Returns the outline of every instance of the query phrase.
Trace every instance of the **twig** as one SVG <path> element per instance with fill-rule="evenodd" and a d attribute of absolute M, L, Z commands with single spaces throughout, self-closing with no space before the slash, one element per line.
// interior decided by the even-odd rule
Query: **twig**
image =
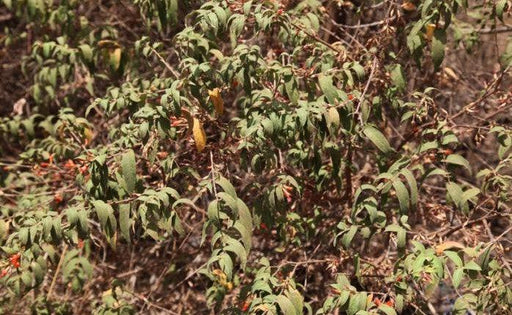
<path fill-rule="evenodd" d="M 331 23 L 336 26 L 348 29 L 357 29 L 370 27 L 377 26 L 384 24 L 388 24 L 390 22 L 395 20 L 401 16 L 393 16 L 395 17 L 390 17 L 382 20 L 364 24 L 352 25 L 341 24 L 336 22 L 332 19 Z"/>
<path fill-rule="evenodd" d="M 145 297 L 144 296 L 128 290 L 124 289 L 123 291 L 143 301 L 143 302 L 151 307 L 155 308 L 164 312 L 168 314 L 177 315 L 179 314 L 156 304 L 150 301 Z"/>
<path fill-rule="evenodd" d="M 300 26 L 293 23 L 291 25 L 300 31 L 304 32 L 307 36 L 320 43 L 332 50 L 338 53 L 342 54 L 344 53 L 343 51 L 338 49 L 329 43 L 319 37 L 315 35 L 310 33 Z M 350 56 L 346 54 L 343 55 L 348 59 L 352 61 L 354 61 L 354 59 Z"/>
<path fill-rule="evenodd" d="M 512 25 L 507 25 L 497 28 L 495 28 L 481 29 L 477 31 L 478 33 L 483 34 L 496 34 L 501 33 L 512 32 Z"/>
<path fill-rule="evenodd" d="M 359 119 L 361 125 L 363 125 L 364 124 L 362 114 L 359 114 L 360 108 L 366 94 L 368 90 L 370 84 L 373 78 L 374 73 L 377 65 L 377 57 L 374 57 L 370 74 L 363 92 L 359 98 L 358 104 L 355 111 L 354 110 L 354 115 L 357 115 Z"/>
<path fill-rule="evenodd" d="M 512 227 L 511 227 L 506 230 L 497 238 L 495 238 L 486 219 L 484 219 L 483 222 L 483 224 L 488 234 L 490 239 L 494 244 L 498 244 L 500 238 L 509 233 L 512 229 Z M 507 259 L 502 259 L 502 261 L 506 268 L 512 273 L 512 269 L 510 265 L 506 260 Z"/>
<path fill-rule="evenodd" d="M 505 69 L 504 69 L 496 79 L 486 88 L 485 93 L 476 100 L 463 107 L 460 111 L 448 118 L 453 121 L 456 118 L 462 115 L 466 112 L 470 110 L 476 105 L 483 101 L 491 95 L 496 91 L 504 76 L 508 71 L 511 67 L 510 65 Z"/>
<path fill-rule="evenodd" d="M 68 246 L 67 244 L 65 245 L 59 260 L 56 270 L 51 283 L 50 287 L 48 291 L 47 298 L 49 300 L 51 298 L 52 292 L 54 288 L 56 281 L 57 276 L 61 268 L 63 261 L 64 256 L 68 248 Z"/>
<path fill-rule="evenodd" d="M 154 47 L 148 46 L 151 50 L 159 59 L 173 75 L 177 78 L 179 78 L 179 75 L 169 63 L 153 48 Z"/>

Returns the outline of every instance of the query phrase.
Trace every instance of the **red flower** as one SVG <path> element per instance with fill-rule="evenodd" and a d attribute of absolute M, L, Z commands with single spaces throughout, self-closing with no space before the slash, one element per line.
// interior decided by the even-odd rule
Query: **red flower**
<path fill-rule="evenodd" d="M 241 310 L 244 312 L 248 311 L 250 305 L 249 301 L 245 301 L 243 305 Z"/>
<path fill-rule="evenodd" d="M 9 260 L 12 266 L 16 268 L 18 268 L 20 267 L 20 263 L 19 260 L 21 256 L 21 254 L 17 253 L 9 258 Z"/>
<path fill-rule="evenodd" d="M 0 274 L 0 278 L 2 278 L 7 275 L 8 271 L 7 269 L 3 269 Z"/>
<path fill-rule="evenodd" d="M 453 154 L 453 150 L 450 149 L 446 149 L 443 151 L 444 155 L 449 155 Z"/>

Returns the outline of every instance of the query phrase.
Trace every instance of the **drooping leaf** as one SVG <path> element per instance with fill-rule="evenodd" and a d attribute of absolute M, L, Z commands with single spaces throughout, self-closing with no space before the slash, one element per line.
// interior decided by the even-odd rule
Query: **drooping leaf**
<path fill-rule="evenodd" d="M 391 79 L 393 83 L 399 90 L 403 91 L 406 89 L 407 85 L 405 74 L 401 65 L 397 64 L 391 71 Z"/>
<path fill-rule="evenodd" d="M 393 151 L 389 143 L 383 134 L 376 128 L 372 126 L 366 126 L 363 131 L 363 132 L 374 145 L 380 150 L 385 153 L 388 153 Z"/>
<path fill-rule="evenodd" d="M 452 155 L 448 155 L 444 161 L 445 162 L 451 164 L 462 166 L 465 167 L 471 174 L 471 167 L 469 163 L 465 158 L 458 154 L 450 154 Z"/>
<path fill-rule="evenodd" d="M 437 71 L 439 68 L 443 60 L 445 55 L 446 37 L 446 30 L 442 28 L 438 28 L 434 30 L 434 32 L 432 40 L 432 58 L 435 70 Z"/>
<path fill-rule="evenodd" d="M 131 193 L 134 191 L 137 179 L 136 176 L 136 166 L 135 155 L 134 151 L 130 149 L 125 153 L 123 155 L 121 161 L 122 174 L 126 185 L 126 192 Z"/>

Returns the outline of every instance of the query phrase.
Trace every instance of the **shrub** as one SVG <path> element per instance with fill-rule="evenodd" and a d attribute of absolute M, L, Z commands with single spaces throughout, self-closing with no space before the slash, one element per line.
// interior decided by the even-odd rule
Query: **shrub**
<path fill-rule="evenodd" d="M 0 15 L 4 17 L 2 94 L 7 95 L 0 126 L 0 183 L 1 307 L 3 312 L 132 314 L 136 312 L 254 314 L 373 314 L 467 312 L 504 314 L 512 311 L 510 248 L 512 129 L 510 123 L 512 41 L 506 42 L 511 1 L 364 1 L 193 1 L 161 0 L 101 1 L 3 0 Z M 483 53 L 492 62 L 481 62 Z"/>

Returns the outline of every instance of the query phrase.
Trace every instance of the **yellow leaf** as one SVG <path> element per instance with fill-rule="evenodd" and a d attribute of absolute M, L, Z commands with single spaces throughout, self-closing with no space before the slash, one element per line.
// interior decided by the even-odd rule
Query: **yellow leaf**
<path fill-rule="evenodd" d="M 461 249 L 465 248 L 466 247 L 462 244 L 458 242 L 452 241 L 447 241 L 438 245 L 437 245 L 435 250 L 438 255 L 442 254 L 445 250 L 452 249 L 454 248 Z"/>
<path fill-rule="evenodd" d="M 83 132 L 85 139 L 86 144 L 90 143 L 93 138 L 94 134 L 89 128 L 84 128 Z"/>
<path fill-rule="evenodd" d="M 228 282 L 222 285 L 227 289 L 228 292 L 232 291 L 233 287 L 233 283 L 232 282 Z"/>
<path fill-rule="evenodd" d="M 460 80 L 459 79 L 459 78 L 455 72 L 454 71 L 454 70 L 448 67 L 444 67 L 443 70 L 443 71 L 447 76 L 456 81 Z"/>
<path fill-rule="evenodd" d="M 110 40 L 101 40 L 97 42 L 98 49 L 99 48 L 101 49 L 106 48 L 110 49 L 115 48 L 119 48 L 120 46 L 117 42 Z"/>
<path fill-rule="evenodd" d="M 203 151 L 206 145 L 206 136 L 205 132 L 201 123 L 198 119 L 194 117 L 193 120 L 193 129 L 192 127 L 193 136 L 196 146 L 196 147 L 199 152 Z"/>
<path fill-rule="evenodd" d="M 435 28 L 436 30 L 436 25 L 432 23 L 431 23 L 426 26 L 426 31 L 425 35 L 427 40 L 430 41 L 432 39 L 434 32 Z"/>
<path fill-rule="evenodd" d="M 224 103 L 222 97 L 220 93 L 220 89 L 218 88 L 214 88 L 213 90 L 209 90 L 208 93 L 212 102 L 214 105 L 215 110 L 218 115 L 220 115 L 223 113 L 224 109 Z"/>
<path fill-rule="evenodd" d="M 118 70 L 120 65 L 121 59 L 121 52 L 122 54 L 121 48 L 116 48 L 110 51 L 110 64 L 114 70 Z"/>

